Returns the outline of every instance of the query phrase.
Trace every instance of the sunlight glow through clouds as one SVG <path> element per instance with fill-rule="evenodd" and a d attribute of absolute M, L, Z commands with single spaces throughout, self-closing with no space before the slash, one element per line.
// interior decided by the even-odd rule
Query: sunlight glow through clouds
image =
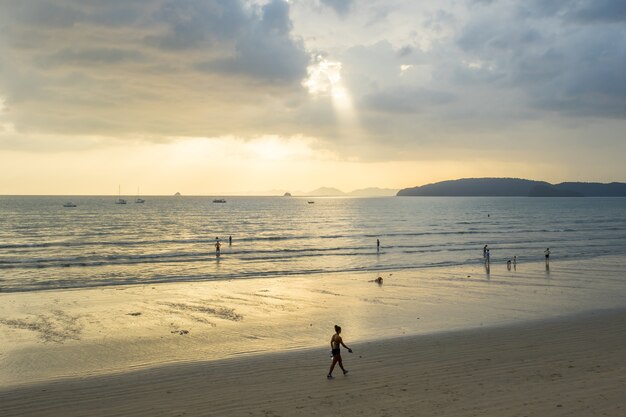
<path fill-rule="evenodd" d="M 308 78 L 303 83 L 311 95 L 315 96 L 326 95 L 332 95 L 333 89 L 337 87 L 341 81 L 341 63 L 327 60 L 319 56 L 316 59 L 316 63 L 307 68 Z"/>
<path fill-rule="evenodd" d="M 314 64 L 308 67 L 308 78 L 303 81 L 302 85 L 307 88 L 312 97 L 330 97 L 338 123 L 338 135 L 342 138 L 344 142 L 352 138 L 363 136 L 362 128 L 358 122 L 357 113 L 353 104 L 351 94 L 342 81 L 342 63 L 337 61 L 330 61 L 321 56 L 317 56 Z M 345 156 L 345 160 L 350 160 L 350 156 Z"/>
<path fill-rule="evenodd" d="M 343 84 L 341 75 L 342 65 L 340 62 L 326 60 L 325 58 L 318 56 L 315 64 L 308 67 L 308 77 L 303 83 L 312 96 L 331 96 L 336 112 L 353 112 L 352 102 L 349 93 Z"/>

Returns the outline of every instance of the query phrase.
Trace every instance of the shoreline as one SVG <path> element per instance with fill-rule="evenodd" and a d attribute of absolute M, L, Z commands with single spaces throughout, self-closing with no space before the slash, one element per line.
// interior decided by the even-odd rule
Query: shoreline
<path fill-rule="evenodd" d="M 0 294 L 44 293 L 49 292 L 93 290 L 116 288 L 127 288 L 160 285 L 179 284 L 213 283 L 228 282 L 234 280 L 240 281 L 264 279 L 277 279 L 286 277 L 295 278 L 303 278 L 323 276 L 344 276 L 368 274 L 375 274 L 382 275 L 386 274 L 414 272 L 418 274 L 422 271 L 457 271 L 482 269 L 485 265 L 484 258 L 477 258 L 464 263 L 436 264 L 428 264 L 416 266 L 407 266 L 371 268 L 365 270 L 357 268 L 342 270 L 320 271 L 284 271 L 274 272 L 264 275 L 256 273 L 234 276 L 223 276 L 212 278 L 186 278 L 182 280 L 171 278 L 160 280 L 154 280 L 119 282 L 100 282 L 90 285 L 72 285 L 56 287 L 0 287 Z M 609 254 L 575 258 L 570 257 L 552 258 L 552 264 L 591 263 L 601 264 L 605 260 L 610 261 L 626 259 L 626 254 Z M 516 265 L 521 268 L 529 266 L 534 269 L 544 266 L 543 257 L 538 257 L 530 260 L 519 257 Z M 502 270 L 506 265 L 505 260 L 511 257 L 497 258 L 491 258 L 490 266 Z M 207 259 L 215 260 L 211 252 Z M 513 268 L 507 272 L 513 272 Z"/>
<path fill-rule="evenodd" d="M 329 363 L 325 346 L 228 358 L 218 360 L 175 364 L 101 376 L 67 379 L 0 389 L 0 410 L 3 416 L 34 415 L 50 416 L 95 415 L 219 415 L 316 416 L 336 412 L 347 416 L 394 415 L 465 416 L 619 415 L 626 407 L 622 391 L 626 366 L 622 359 L 626 353 L 626 309 L 601 310 L 564 317 L 486 328 L 469 329 L 444 333 L 398 337 L 371 341 L 346 340 L 356 353 L 343 353 L 346 368 L 352 372 L 345 378 L 335 371 L 336 378 L 328 382 L 325 377 Z"/>

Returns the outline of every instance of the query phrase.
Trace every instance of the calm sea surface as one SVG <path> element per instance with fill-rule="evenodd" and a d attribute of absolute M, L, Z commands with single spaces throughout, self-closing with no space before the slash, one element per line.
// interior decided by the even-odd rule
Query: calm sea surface
<path fill-rule="evenodd" d="M 0 291 L 25 291 L 60 288 L 199 280 L 216 280 L 330 272 L 390 270 L 457 265 L 482 262 L 482 246 L 489 243 L 492 262 L 503 262 L 516 255 L 521 262 L 542 261 L 545 247 L 550 247 L 553 260 L 626 254 L 626 198 L 334 198 L 314 198 L 314 205 L 301 198 L 271 197 L 229 197 L 226 204 L 213 203 L 211 197 L 147 197 L 144 204 L 115 205 L 113 197 L 5 197 L 0 197 Z M 221 256 L 216 258 L 214 244 L 217 236 L 222 244 Z M 78 207 L 66 209 L 61 205 L 69 199 Z M 375 239 L 380 239 L 381 249 L 377 252 Z"/>

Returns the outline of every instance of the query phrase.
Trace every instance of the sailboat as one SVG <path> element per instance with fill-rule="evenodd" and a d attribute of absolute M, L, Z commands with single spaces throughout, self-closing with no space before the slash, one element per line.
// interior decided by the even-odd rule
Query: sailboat
<path fill-rule="evenodd" d="M 141 203 L 141 204 L 145 203 L 145 200 L 139 197 L 139 189 L 138 187 L 137 193 L 137 197 L 135 201 L 135 203 Z"/>
<path fill-rule="evenodd" d="M 115 204 L 127 204 L 127 202 L 126 200 L 121 198 L 121 188 L 118 184 L 118 198 L 115 202 Z"/>

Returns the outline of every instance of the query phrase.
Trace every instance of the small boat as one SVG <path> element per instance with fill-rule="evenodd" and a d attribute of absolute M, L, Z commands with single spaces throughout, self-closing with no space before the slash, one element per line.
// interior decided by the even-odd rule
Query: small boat
<path fill-rule="evenodd" d="M 226 203 L 226 200 L 224 199 L 215 199 L 214 198 L 213 203 Z"/>
<path fill-rule="evenodd" d="M 67 202 L 63 204 L 63 207 L 77 207 L 77 205 L 75 203 L 71 202 Z"/>
<path fill-rule="evenodd" d="M 308 201 L 308 204 L 313 204 L 316 202 L 312 201 Z"/>
<path fill-rule="evenodd" d="M 127 202 L 126 200 L 121 198 L 121 188 L 122 187 L 118 186 L 118 198 L 115 202 L 115 204 L 127 204 Z"/>
<path fill-rule="evenodd" d="M 145 200 L 139 197 L 140 193 L 139 192 L 139 187 L 137 193 L 137 199 L 136 197 L 135 203 L 137 203 L 141 204 L 145 203 Z"/>

